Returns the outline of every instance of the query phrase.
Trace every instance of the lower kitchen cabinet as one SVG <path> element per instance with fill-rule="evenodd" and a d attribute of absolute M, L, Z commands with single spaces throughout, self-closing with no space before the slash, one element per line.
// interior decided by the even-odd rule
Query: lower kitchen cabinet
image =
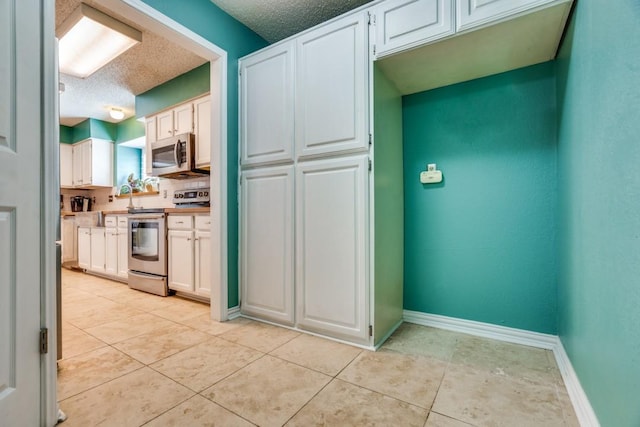
<path fill-rule="evenodd" d="M 124 227 L 125 228 L 119 227 L 117 229 L 117 255 L 118 259 L 117 264 L 117 276 L 123 279 L 128 280 L 128 228 Z M 127 225 L 127 219 L 125 216 L 124 220 L 124 224 Z"/>
<path fill-rule="evenodd" d="M 109 275 L 116 276 L 118 272 L 118 228 L 105 228 L 105 273 Z"/>
<path fill-rule="evenodd" d="M 89 270 L 100 273 L 105 273 L 106 248 L 105 245 L 105 229 L 102 227 L 90 227 L 90 258 L 91 260 Z"/>
<path fill-rule="evenodd" d="M 211 266 L 211 257 L 210 220 L 209 215 L 204 216 L 184 215 L 169 215 L 167 220 L 168 228 L 168 288 L 189 295 L 205 298 L 210 298 Z"/>
<path fill-rule="evenodd" d="M 61 262 L 64 263 L 72 262 L 77 260 L 77 229 L 74 216 L 68 216 L 61 219 L 61 229 L 62 251 L 62 258 Z"/>
<path fill-rule="evenodd" d="M 88 227 L 79 227 L 77 233 L 77 240 L 78 262 L 78 267 L 84 269 L 90 269 L 91 263 L 91 229 Z"/>

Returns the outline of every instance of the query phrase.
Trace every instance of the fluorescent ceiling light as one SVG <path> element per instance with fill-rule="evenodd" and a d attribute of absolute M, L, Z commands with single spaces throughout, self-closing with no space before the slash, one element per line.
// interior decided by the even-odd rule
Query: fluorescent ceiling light
<path fill-rule="evenodd" d="M 121 120 L 124 118 L 125 114 L 123 110 L 118 108 L 111 108 L 109 112 L 111 118 L 115 120 Z"/>
<path fill-rule="evenodd" d="M 58 27 L 59 47 L 59 62 L 60 72 L 66 74 L 82 78 L 86 78 L 102 67 L 133 46 L 142 41 L 142 36 L 141 32 L 83 3 Z"/>

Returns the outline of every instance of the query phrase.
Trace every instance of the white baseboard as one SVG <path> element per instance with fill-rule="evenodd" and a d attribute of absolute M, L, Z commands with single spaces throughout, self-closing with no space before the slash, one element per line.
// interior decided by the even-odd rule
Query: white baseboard
<path fill-rule="evenodd" d="M 568 393 L 581 426 L 586 427 L 600 427 L 599 423 L 587 396 L 582 387 L 559 337 L 555 335 L 545 334 L 479 322 L 413 311 L 405 310 L 403 316 L 406 322 L 443 329 L 496 340 L 535 347 L 553 351 L 557 363 Z"/>
<path fill-rule="evenodd" d="M 234 307 L 228 308 L 227 319 L 228 320 L 232 320 L 241 316 L 239 305 Z"/>

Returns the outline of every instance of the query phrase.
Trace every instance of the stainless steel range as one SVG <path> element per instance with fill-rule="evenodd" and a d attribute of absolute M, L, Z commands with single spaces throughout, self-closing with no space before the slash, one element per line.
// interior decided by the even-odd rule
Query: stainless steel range
<path fill-rule="evenodd" d="M 131 288 L 163 296 L 168 296 L 167 275 L 166 216 L 163 208 L 157 209 L 129 209 L 130 216 L 128 221 L 129 243 L 129 264 L 128 283 Z"/>
<path fill-rule="evenodd" d="M 173 202 L 178 207 L 208 207 L 210 204 L 210 188 L 198 188 L 196 189 L 182 189 L 174 191 Z"/>

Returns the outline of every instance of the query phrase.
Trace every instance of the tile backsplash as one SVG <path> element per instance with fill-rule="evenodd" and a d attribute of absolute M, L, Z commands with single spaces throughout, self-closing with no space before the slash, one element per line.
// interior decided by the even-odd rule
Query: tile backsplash
<path fill-rule="evenodd" d="M 175 180 L 160 178 L 159 186 L 159 194 L 151 196 L 137 196 L 132 197 L 134 206 L 147 208 L 154 207 L 174 207 L 172 200 L 174 190 L 179 189 L 199 188 L 208 187 L 211 180 L 207 177 L 183 180 Z M 61 193 L 63 197 L 64 206 L 63 210 L 67 211 L 71 211 L 70 198 L 72 196 L 80 195 L 95 198 L 95 202 L 91 209 L 97 211 L 126 210 L 129 203 L 129 198 L 116 198 L 115 195 L 118 194 L 118 187 L 111 188 L 106 188 L 87 190 L 61 189 Z M 113 196 L 113 201 L 109 203 L 109 196 Z"/>

